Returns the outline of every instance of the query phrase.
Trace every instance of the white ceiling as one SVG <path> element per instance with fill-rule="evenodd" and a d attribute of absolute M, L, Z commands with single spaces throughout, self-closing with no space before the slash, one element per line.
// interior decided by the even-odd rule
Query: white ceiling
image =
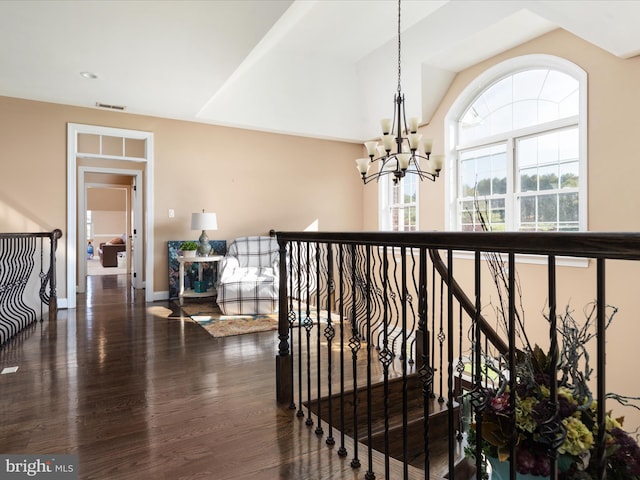
<path fill-rule="evenodd" d="M 126 112 L 282 133 L 360 142 L 379 135 L 378 118 L 392 116 L 393 95 L 397 89 L 397 2 L 393 0 L 213 0 L 207 1 L 5 0 L 0 2 L 0 95 L 95 108 L 96 102 L 126 106 Z M 623 59 L 640 54 L 640 1 L 514 0 L 402 0 L 402 90 L 406 94 L 407 116 L 419 116 L 427 123 L 457 71 L 559 27 Z M 93 81 L 79 76 L 81 71 L 93 72 L 99 77 Z"/>

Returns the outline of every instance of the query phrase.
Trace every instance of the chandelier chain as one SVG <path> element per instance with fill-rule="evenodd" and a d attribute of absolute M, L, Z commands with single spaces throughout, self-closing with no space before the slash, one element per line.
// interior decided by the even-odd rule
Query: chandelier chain
<path fill-rule="evenodd" d="M 397 88 L 398 94 L 399 96 L 401 92 L 401 0 L 398 0 L 398 84 Z"/>

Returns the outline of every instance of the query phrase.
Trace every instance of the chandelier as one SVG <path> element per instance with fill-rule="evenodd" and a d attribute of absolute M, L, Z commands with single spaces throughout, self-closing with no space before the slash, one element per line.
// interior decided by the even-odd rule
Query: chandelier
<path fill-rule="evenodd" d="M 382 129 L 381 145 L 376 141 L 365 142 L 368 158 L 360 158 L 356 160 L 357 168 L 361 175 L 364 185 L 373 180 L 377 181 L 384 175 L 393 175 L 394 185 L 407 174 L 416 174 L 421 180 L 428 179 L 434 182 L 441 172 L 444 155 L 431 155 L 432 141 L 428 139 L 423 141 L 422 135 L 417 132 L 420 119 L 416 117 L 410 117 L 408 122 L 405 114 L 404 97 L 401 88 L 401 32 L 400 25 L 401 15 L 400 0 L 398 0 L 398 78 L 397 91 L 394 95 L 394 110 L 393 119 L 385 118 L 380 121 Z M 376 162 L 380 162 L 378 170 L 369 174 L 370 166 Z M 396 152 L 392 152 L 395 143 Z"/>

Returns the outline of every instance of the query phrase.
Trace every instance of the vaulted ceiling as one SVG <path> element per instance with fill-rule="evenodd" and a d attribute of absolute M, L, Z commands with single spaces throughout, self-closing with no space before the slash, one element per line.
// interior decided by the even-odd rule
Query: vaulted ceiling
<path fill-rule="evenodd" d="M 206 1 L 4 0 L 0 3 L 0 95 L 95 108 L 97 103 L 126 107 L 126 112 L 313 137 L 360 141 L 379 135 L 378 119 L 392 115 L 393 95 L 397 89 L 397 1 L 391 0 L 212 0 Z M 640 1 L 512 0 L 402 0 L 402 88 L 406 96 L 407 114 L 428 122 L 457 71 L 560 27 L 623 59 L 640 54 Z M 84 78 L 80 72 L 94 73 L 95 79 Z"/>

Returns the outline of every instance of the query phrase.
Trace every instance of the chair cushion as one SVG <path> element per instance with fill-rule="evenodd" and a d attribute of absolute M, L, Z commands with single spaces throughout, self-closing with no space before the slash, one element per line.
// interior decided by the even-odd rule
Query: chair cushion
<path fill-rule="evenodd" d="M 218 285 L 217 294 L 217 303 L 224 315 L 253 314 L 268 314 L 276 312 L 278 307 L 278 278 L 274 269 L 267 267 L 249 267 L 245 268 L 239 267 L 230 274 L 225 275 L 225 280 Z"/>

